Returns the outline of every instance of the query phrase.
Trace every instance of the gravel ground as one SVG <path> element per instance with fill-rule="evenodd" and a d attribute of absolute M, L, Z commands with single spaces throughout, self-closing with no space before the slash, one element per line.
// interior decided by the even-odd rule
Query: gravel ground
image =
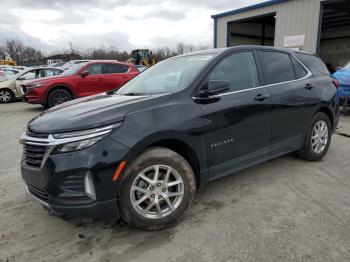
<path fill-rule="evenodd" d="M 0 261 L 270 261 L 350 261 L 350 137 L 350 116 L 342 117 L 338 133 L 334 135 L 329 153 L 321 162 L 313 163 L 301 160 L 290 154 L 251 168 L 207 185 L 196 197 L 194 205 L 179 225 L 173 228 L 159 232 L 146 232 L 134 229 L 122 223 L 112 225 L 97 221 L 82 219 L 73 219 L 65 220 L 49 215 L 27 195 L 20 174 L 19 163 L 22 149 L 17 141 L 29 120 L 44 109 L 18 102 L 6 105 L 0 105 L 0 162 Z"/>

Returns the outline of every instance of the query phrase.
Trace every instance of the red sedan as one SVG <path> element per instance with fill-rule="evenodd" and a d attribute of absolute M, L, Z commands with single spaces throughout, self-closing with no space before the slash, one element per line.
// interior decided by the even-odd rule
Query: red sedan
<path fill-rule="evenodd" d="M 113 61 L 102 60 L 100 61 L 93 61 L 75 65 L 64 72 L 59 76 L 43 78 L 39 80 L 32 81 L 22 86 L 22 90 L 24 94 L 24 100 L 29 103 L 34 104 L 41 104 L 50 107 L 78 98 L 92 95 L 119 88 L 134 77 L 139 74 L 139 70 L 132 64 Z"/>

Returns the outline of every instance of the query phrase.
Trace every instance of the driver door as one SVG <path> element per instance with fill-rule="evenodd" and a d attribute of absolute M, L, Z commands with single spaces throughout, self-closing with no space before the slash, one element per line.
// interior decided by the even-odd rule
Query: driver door
<path fill-rule="evenodd" d="M 252 51 L 243 51 L 226 56 L 212 71 L 209 75 L 208 80 L 220 80 L 229 82 L 229 90 L 221 94 L 215 95 L 200 105 L 205 121 L 209 124 L 205 136 L 210 180 L 212 180 L 228 175 L 235 171 L 251 164 L 267 160 L 269 156 L 271 135 L 271 109 L 268 88 L 260 87 L 259 73 L 256 61 L 256 57 Z"/>
<path fill-rule="evenodd" d="M 79 75 L 79 80 L 77 81 L 77 85 L 76 87 L 78 91 L 78 97 L 83 97 L 92 95 L 97 94 L 103 92 L 103 86 L 105 85 L 103 71 L 103 64 L 101 63 L 95 63 L 86 67 L 82 72 L 88 72 L 89 74 L 84 77 L 80 77 Z"/>

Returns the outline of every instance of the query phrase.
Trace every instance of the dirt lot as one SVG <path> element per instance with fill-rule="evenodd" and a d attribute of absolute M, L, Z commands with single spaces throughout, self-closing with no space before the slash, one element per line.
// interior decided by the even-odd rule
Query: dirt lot
<path fill-rule="evenodd" d="M 202 192 L 198 193 L 194 205 L 181 224 L 174 228 L 158 232 L 144 232 L 129 227 L 123 224 L 111 225 L 98 221 L 77 219 L 63 220 L 49 215 L 26 194 L 24 185 L 21 179 L 19 164 L 22 149 L 17 140 L 24 130 L 27 121 L 41 112 L 42 108 L 21 103 L 15 103 L 7 105 L 0 105 L 0 142 L 0 261 L 328 261 L 350 261 L 350 138 L 344 134 L 350 134 L 350 116 L 342 117 L 339 133 L 334 135 L 329 153 L 322 162 L 315 163 L 305 162 L 291 155 L 285 156 L 249 169 L 208 185 Z"/>

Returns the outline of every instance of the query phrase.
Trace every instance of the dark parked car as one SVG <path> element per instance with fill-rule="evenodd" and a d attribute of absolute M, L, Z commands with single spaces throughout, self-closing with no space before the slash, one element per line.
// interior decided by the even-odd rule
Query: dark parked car
<path fill-rule="evenodd" d="M 74 65 L 60 75 L 58 76 L 32 81 L 22 85 L 22 91 L 24 94 L 24 101 L 33 104 L 42 104 L 43 106 L 52 107 L 57 105 L 74 99 L 109 91 L 120 87 L 140 73 L 135 67 L 135 66 L 131 64 L 108 60 L 96 60 L 89 62 L 83 61 L 80 63 Z"/>
<path fill-rule="evenodd" d="M 21 164 L 22 176 L 31 195 L 54 213 L 102 218 L 108 220 L 114 220 L 121 217 L 133 226 L 150 230 L 166 228 L 176 223 L 190 205 L 197 189 L 209 182 L 231 174 L 242 169 L 296 150 L 301 158 L 313 161 L 321 160 L 327 152 L 331 141 L 331 136 L 338 122 L 337 90 L 326 67 L 317 57 L 304 53 L 258 46 L 242 46 L 226 49 L 208 50 L 167 59 L 146 70 L 118 90 L 69 102 L 51 109 L 30 121 L 26 132 L 21 139 L 25 147 Z"/>

